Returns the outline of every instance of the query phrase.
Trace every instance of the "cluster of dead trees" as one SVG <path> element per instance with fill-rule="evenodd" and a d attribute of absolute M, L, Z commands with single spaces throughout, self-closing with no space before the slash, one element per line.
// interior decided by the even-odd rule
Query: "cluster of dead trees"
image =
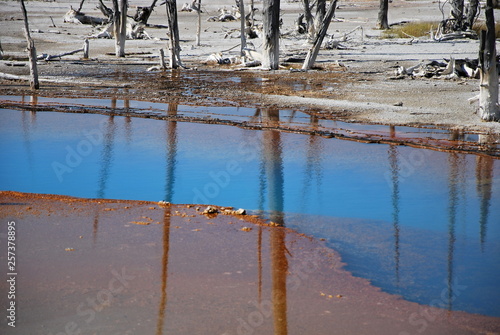
<path fill-rule="evenodd" d="M 112 8 L 108 8 L 103 1 L 99 0 L 99 7 L 105 18 L 96 18 L 90 17 L 81 12 L 85 0 L 81 0 L 79 8 L 68 13 L 65 19 L 69 22 L 98 25 L 106 24 L 106 29 L 100 32 L 115 38 L 115 48 L 116 56 L 125 57 L 125 42 L 127 38 L 135 38 L 144 33 L 143 27 L 147 26 L 149 17 L 157 5 L 157 0 L 147 7 L 138 7 L 134 17 L 127 17 L 128 0 L 112 0 Z M 496 44 L 493 8 L 498 5 L 497 0 L 487 0 L 485 9 L 486 29 L 480 33 L 480 45 L 478 69 L 480 80 L 480 103 L 481 117 L 485 120 L 500 120 L 500 109 L 498 105 L 498 75 L 495 44 Z M 330 0 L 328 7 L 326 0 L 302 0 L 304 11 L 297 20 L 297 32 L 307 34 L 312 43 L 302 67 L 305 70 L 311 69 L 315 61 L 335 12 L 338 0 Z M 260 34 L 263 41 L 260 63 L 264 69 L 275 70 L 279 68 L 279 48 L 281 19 L 280 14 L 280 0 L 263 0 L 262 9 L 262 26 Z M 470 31 L 479 11 L 479 0 L 470 0 L 466 7 L 463 0 L 452 0 L 450 17 L 442 22 L 442 33 Z M 222 11 L 216 20 L 221 21 L 233 19 L 241 19 L 241 55 L 247 53 L 246 38 L 256 38 L 253 0 L 251 0 L 249 13 L 245 14 L 245 0 L 237 0 L 232 12 Z M 171 68 L 183 67 L 180 55 L 179 35 L 176 0 L 166 0 L 159 5 L 165 5 L 167 17 Z M 32 67 L 32 73 L 36 74 L 36 52 L 30 36 L 24 1 L 20 0 L 25 17 L 25 30 Z M 201 0 L 194 0 L 189 4 L 185 4 L 181 10 L 198 12 L 198 25 L 197 42 L 199 46 L 202 7 Z M 380 0 L 378 23 L 380 28 L 389 28 L 387 16 L 389 0 Z M 38 83 L 31 85 L 36 87 Z"/>

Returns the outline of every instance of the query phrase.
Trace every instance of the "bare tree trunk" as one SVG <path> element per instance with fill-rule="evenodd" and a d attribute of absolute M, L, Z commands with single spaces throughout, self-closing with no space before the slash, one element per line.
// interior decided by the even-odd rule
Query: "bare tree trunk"
<path fill-rule="evenodd" d="M 472 29 L 478 10 L 479 4 L 479 0 L 470 0 L 469 2 L 469 6 L 465 25 L 466 29 Z"/>
<path fill-rule="evenodd" d="M 254 11 L 255 9 L 254 4 L 254 0 L 251 0 L 250 9 L 251 13 L 250 20 L 252 29 L 254 26 Z"/>
<path fill-rule="evenodd" d="M 201 45 L 201 0 L 197 0 L 198 14 L 198 21 L 197 30 L 196 45 L 199 46 Z"/>
<path fill-rule="evenodd" d="M 481 31 L 480 49 L 479 53 L 480 79 L 480 85 L 479 106 L 481 119 L 488 121 L 500 121 L 500 109 L 498 105 L 499 81 L 496 59 L 495 18 L 494 20 L 493 1 L 491 0 L 487 0 L 485 13 L 487 31 Z"/>
<path fill-rule="evenodd" d="M 387 0 L 380 0 L 380 3 L 378 15 L 378 20 L 377 25 L 379 29 L 387 29 L 389 28 L 388 19 L 388 7 L 389 1 Z"/>
<path fill-rule="evenodd" d="M 24 0 L 20 0 L 21 4 L 21 7 L 24 19 L 24 25 L 25 35 L 27 42 L 28 46 L 27 48 L 29 57 L 30 73 L 30 87 L 33 89 L 39 89 L 39 84 L 37 66 L 37 58 L 36 49 L 33 41 L 30 35 L 28 19 L 26 8 L 24 2 Z"/>
<path fill-rule="evenodd" d="M 309 51 L 303 64 L 302 69 L 307 70 L 312 68 L 316 59 L 325 36 L 329 27 L 329 25 L 334 15 L 337 3 L 337 0 L 331 0 L 327 13 L 323 20 L 321 27 L 317 34 L 313 44 Z"/>
<path fill-rule="evenodd" d="M 119 27 L 119 34 L 117 38 L 117 44 L 118 42 L 117 49 L 117 56 L 120 57 L 125 57 L 125 43 L 127 35 L 127 16 L 128 4 L 128 0 L 121 0 L 120 5 L 120 9 L 119 16 L 120 14 Z"/>
<path fill-rule="evenodd" d="M 148 7 L 137 7 L 136 13 L 133 17 L 134 21 L 142 23 L 145 25 L 147 25 L 148 20 L 154 9 L 156 5 L 157 0 L 153 0 L 152 4 Z M 101 1 L 103 0 L 98 0 Z"/>
<path fill-rule="evenodd" d="M 79 6 L 78 11 L 77 9 L 78 14 L 81 10 L 83 6 L 85 0 L 81 0 Z"/>
<path fill-rule="evenodd" d="M 180 61 L 180 54 L 179 35 L 177 15 L 177 11 L 176 0 L 166 0 L 166 8 L 168 23 L 169 30 L 170 48 L 170 68 L 175 69 L 182 65 Z"/>
<path fill-rule="evenodd" d="M 263 68 L 274 70 L 278 69 L 279 65 L 279 44 L 280 26 L 279 28 L 280 20 L 280 0 L 263 0 L 263 31 L 264 29 L 263 57 L 262 64 Z"/>
<path fill-rule="evenodd" d="M 451 15 L 452 19 L 456 20 L 456 22 L 454 28 L 455 31 L 462 30 L 464 14 L 464 0 L 452 0 L 451 3 Z"/>
<path fill-rule="evenodd" d="M 326 14 L 326 0 L 317 0 L 316 14 L 314 18 L 314 29 L 315 31 L 319 31 L 324 18 Z"/>
<path fill-rule="evenodd" d="M 316 31 L 315 29 L 314 22 L 314 18 L 311 12 L 311 8 L 309 0 L 303 0 L 304 12 L 304 18 L 306 22 L 307 32 L 309 38 L 313 38 Z"/>
<path fill-rule="evenodd" d="M 246 48 L 246 21 L 244 4 L 244 0 L 239 0 L 240 20 L 241 24 L 240 28 L 241 42 L 241 55 L 244 56 L 244 51 Z"/>

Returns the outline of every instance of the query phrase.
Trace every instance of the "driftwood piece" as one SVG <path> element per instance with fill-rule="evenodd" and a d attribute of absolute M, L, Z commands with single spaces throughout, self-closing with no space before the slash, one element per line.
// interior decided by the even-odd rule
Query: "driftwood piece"
<path fill-rule="evenodd" d="M 84 42 L 83 47 L 79 49 L 71 51 L 53 55 L 47 54 L 42 54 L 37 56 L 37 60 L 40 60 L 51 61 L 55 59 L 59 59 L 66 56 L 73 55 L 77 53 L 82 52 L 83 54 L 83 58 L 88 58 L 89 50 L 89 43 L 88 39 L 85 39 Z"/>
<path fill-rule="evenodd" d="M 80 48 L 82 49 L 79 49 L 68 52 L 57 54 L 56 55 L 42 54 L 37 56 L 37 60 L 41 60 L 50 61 L 55 59 L 59 59 L 65 56 L 73 55 L 77 53 L 85 51 L 84 50 L 84 48 Z"/>
<path fill-rule="evenodd" d="M 109 20 L 108 19 L 89 16 L 83 13 L 77 11 L 72 8 L 70 8 L 70 9 L 64 16 L 63 20 L 67 23 L 83 24 L 98 25 L 106 24 Z"/>
<path fill-rule="evenodd" d="M 448 60 L 440 61 L 422 62 L 416 65 L 406 68 L 402 66 L 398 66 L 396 70 L 396 75 L 400 79 L 406 76 L 432 78 L 446 79 L 463 78 L 479 78 L 479 70 L 478 65 L 479 63 L 478 59 L 455 59 L 452 57 Z M 497 63 L 500 61 L 498 58 Z"/>

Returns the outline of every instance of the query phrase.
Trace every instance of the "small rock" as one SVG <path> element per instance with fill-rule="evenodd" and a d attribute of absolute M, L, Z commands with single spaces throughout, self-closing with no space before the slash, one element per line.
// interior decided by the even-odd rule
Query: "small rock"
<path fill-rule="evenodd" d="M 403 102 L 399 102 L 395 104 L 394 105 L 394 106 L 401 107 L 403 106 Z"/>
<path fill-rule="evenodd" d="M 203 214 L 215 214 L 219 212 L 218 209 L 212 206 L 208 206 L 202 213 Z"/>
<path fill-rule="evenodd" d="M 235 211 L 233 212 L 237 215 L 246 215 L 246 210 L 241 208 Z"/>
<path fill-rule="evenodd" d="M 248 232 L 252 230 L 252 228 L 250 227 L 244 227 L 239 230 L 243 231 Z"/>
<path fill-rule="evenodd" d="M 171 203 L 163 200 L 162 200 L 158 202 L 158 205 L 163 206 L 169 206 L 170 204 Z"/>

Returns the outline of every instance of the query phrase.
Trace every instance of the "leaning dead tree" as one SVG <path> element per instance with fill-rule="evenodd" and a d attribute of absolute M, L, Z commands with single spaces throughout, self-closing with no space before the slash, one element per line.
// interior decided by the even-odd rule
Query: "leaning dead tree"
<path fill-rule="evenodd" d="M 153 0 L 152 4 L 148 7 L 137 7 L 136 14 L 135 12 L 134 18 L 133 16 L 134 21 L 142 23 L 147 26 L 147 23 L 156 5 L 157 1 L 158 0 Z"/>
<path fill-rule="evenodd" d="M 497 67 L 496 52 L 495 21 L 493 7 L 493 0 L 487 0 L 485 13 L 486 19 L 486 30 L 482 30 L 480 36 L 479 65 L 480 63 L 480 83 L 479 106 L 480 118 L 487 121 L 500 121 L 500 108 L 498 104 L 499 84 L 499 79 Z"/>
<path fill-rule="evenodd" d="M 30 35 L 28 19 L 26 8 L 24 2 L 24 0 L 20 0 L 22 13 L 23 13 L 24 23 L 24 31 L 28 46 L 27 48 L 29 57 L 30 77 L 30 85 L 32 89 L 39 89 L 39 85 L 37 65 L 37 58 L 36 49 L 33 41 Z"/>
<path fill-rule="evenodd" d="M 170 68 L 175 69 L 182 66 L 180 56 L 180 52 L 179 31 L 178 26 L 177 11 L 176 0 L 166 0 L 166 8 L 168 23 L 168 27 L 170 43 L 170 49 L 169 47 L 170 55 Z"/>
<path fill-rule="evenodd" d="M 331 21 L 334 15 L 337 4 L 337 0 L 331 0 L 327 13 L 323 20 L 320 28 L 316 35 L 314 42 L 307 55 L 302 67 L 302 69 L 307 70 L 312 68 L 314 64 L 322 44 L 324 37 L 325 37 Z"/>
<path fill-rule="evenodd" d="M 302 0 L 304 12 L 300 14 L 297 20 L 297 32 L 301 34 L 307 33 L 309 38 L 313 39 L 317 32 L 320 28 L 321 24 L 326 13 L 326 0 L 316 0 L 311 5 L 310 0 Z M 313 16 L 313 10 L 316 6 L 316 12 Z"/>
<path fill-rule="evenodd" d="M 262 67 L 266 69 L 276 70 L 279 66 L 279 48 L 280 26 L 280 0 L 263 0 L 263 35 L 264 39 L 262 57 Z"/>

